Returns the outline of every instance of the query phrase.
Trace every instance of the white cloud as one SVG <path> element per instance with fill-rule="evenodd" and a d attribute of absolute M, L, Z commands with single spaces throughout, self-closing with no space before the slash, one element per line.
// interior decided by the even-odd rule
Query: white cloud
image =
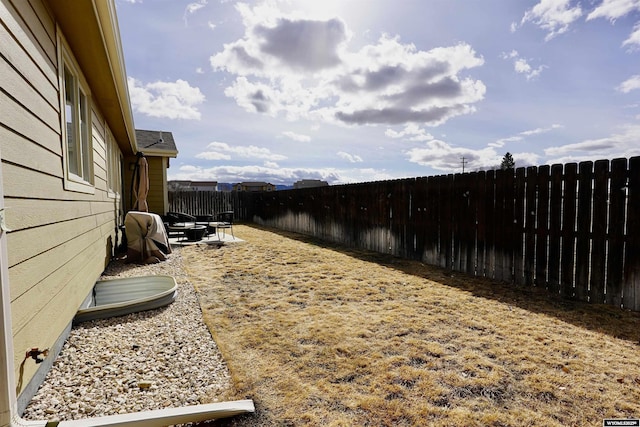
<path fill-rule="evenodd" d="M 337 153 L 338 157 L 339 157 L 351 163 L 354 163 L 363 162 L 363 160 L 360 156 L 356 155 L 354 155 L 341 151 Z"/>
<path fill-rule="evenodd" d="M 231 159 L 231 155 L 216 151 L 207 151 L 200 153 L 196 154 L 195 158 L 200 158 L 200 159 L 217 161 L 218 160 L 229 160 Z"/>
<path fill-rule="evenodd" d="M 531 80 L 537 78 L 541 73 L 544 69 L 549 68 L 545 65 L 541 65 L 535 68 L 531 66 L 528 60 L 521 58 L 517 50 L 513 50 L 509 53 L 504 52 L 500 55 L 504 59 L 513 59 L 514 70 L 520 74 L 524 74 L 527 80 Z"/>
<path fill-rule="evenodd" d="M 307 135 L 300 134 L 290 131 L 285 131 L 281 133 L 283 134 L 282 135 L 295 141 L 303 142 L 307 142 L 311 141 L 311 137 Z"/>
<path fill-rule="evenodd" d="M 603 0 L 601 4 L 592 11 L 587 17 L 587 21 L 598 18 L 608 19 L 610 22 L 614 23 L 617 19 L 635 11 L 640 11 L 640 0 Z M 640 46 L 640 22 L 634 26 L 633 31 L 627 39 L 621 44 L 624 46 L 629 46 L 633 48 L 635 46 Z"/>
<path fill-rule="evenodd" d="M 621 92 L 626 93 L 631 92 L 629 91 L 640 89 L 640 73 L 639 75 L 635 75 L 623 82 L 617 87 L 617 90 Z"/>
<path fill-rule="evenodd" d="M 587 16 L 586 21 L 598 18 L 604 18 L 613 21 L 635 10 L 640 11 L 640 0 L 603 0 L 601 4 L 597 7 Z"/>
<path fill-rule="evenodd" d="M 258 159 L 270 161 L 277 161 L 286 159 L 286 156 L 272 153 L 268 148 L 253 146 L 255 145 L 245 146 L 232 146 L 226 143 L 220 142 L 212 142 L 207 145 L 207 150 L 196 155 L 195 157 L 208 160 L 228 160 L 234 157 L 253 159 Z"/>
<path fill-rule="evenodd" d="M 633 31 L 630 35 L 622 44 L 624 46 L 630 46 L 631 48 L 635 48 L 640 47 L 640 23 L 639 23 L 634 26 L 634 30 Z"/>
<path fill-rule="evenodd" d="M 487 144 L 490 147 L 499 148 L 510 142 L 518 142 L 524 140 L 526 136 L 528 136 L 546 133 L 556 129 L 562 128 L 562 125 L 556 124 L 552 124 L 550 127 L 533 129 L 520 132 L 516 135 L 500 139 L 492 143 Z"/>
<path fill-rule="evenodd" d="M 200 1 L 189 3 L 185 8 L 185 12 L 184 10 L 183 18 L 185 22 L 185 26 L 187 23 L 188 17 L 206 6 L 208 2 L 208 0 L 198 0 Z"/>
<path fill-rule="evenodd" d="M 526 11 L 520 23 L 531 22 L 547 32 L 545 39 L 547 41 L 558 35 L 566 32 L 572 23 L 582 16 L 582 10 L 580 6 L 570 7 L 571 0 L 542 0 L 532 8 Z"/>
<path fill-rule="evenodd" d="M 556 157 L 552 162 L 561 163 L 572 161 L 592 160 L 596 158 L 630 157 L 640 155 L 640 147 L 637 143 L 640 138 L 640 125 L 628 125 L 623 128 L 621 132 L 610 136 L 596 139 L 587 140 L 580 142 L 556 147 L 552 147 L 545 149 L 545 154 L 550 157 Z"/>
<path fill-rule="evenodd" d="M 421 128 L 416 124 L 413 123 L 406 125 L 402 131 L 396 131 L 392 129 L 388 129 L 385 131 L 385 135 L 390 138 L 397 139 L 406 139 L 410 141 L 426 141 L 430 140 L 434 138 L 431 134 L 426 132 L 425 128 Z"/>
<path fill-rule="evenodd" d="M 229 182 L 233 183 L 245 181 L 263 181 L 275 184 L 289 184 L 296 181 L 304 179 L 317 179 L 326 181 L 333 184 L 343 182 L 343 178 L 338 170 L 331 168 L 281 168 L 276 165 L 270 164 L 266 164 L 263 166 L 256 165 L 238 166 L 219 166 L 208 168 L 190 165 L 183 165 L 178 168 L 177 172 L 173 172 L 170 168 L 168 179 L 173 180 L 187 180 L 191 179 L 202 180 L 215 180 L 219 182 Z"/>
<path fill-rule="evenodd" d="M 209 22 L 208 20 L 207 25 L 211 30 L 215 30 L 217 26 L 214 22 L 210 21 Z"/>
<path fill-rule="evenodd" d="M 347 51 L 350 34 L 346 24 L 338 19 L 310 20 L 294 15 L 284 15 L 271 4 L 263 4 L 252 8 L 244 3 L 237 6 L 245 25 L 245 33 L 242 38 L 224 45 L 224 49 L 209 58 L 214 71 L 223 71 L 236 75 L 235 81 L 225 90 L 225 94 L 246 110 L 276 116 L 283 113 L 290 120 L 301 118 L 352 125 L 421 123 L 432 126 L 438 125 L 453 117 L 475 111 L 473 104 L 483 99 L 487 88 L 481 81 L 459 76 L 462 71 L 483 65 L 484 60 L 467 44 L 436 48 L 428 51 L 421 51 L 411 44 L 403 44 L 396 38 L 384 35 L 375 43 L 363 47 L 357 52 Z"/>
<path fill-rule="evenodd" d="M 192 119 L 199 120 L 201 115 L 196 106 L 204 102 L 206 98 L 197 87 L 191 87 L 188 82 L 179 79 L 174 82 L 156 82 L 144 84 L 132 77 L 128 77 L 128 85 L 132 107 L 134 111 L 153 117 L 167 118 L 172 119 Z"/>
<path fill-rule="evenodd" d="M 460 147 L 454 147 L 447 143 L 441 140 L 434 139 L 426 142 L 424 146 L 411 149 L 405 152 L 410 162 L 447 172 L 462 172 L 462 158 L 465 157 L 465 171 L 476 170 L 486 168 L 492 168 L 500 164 L 502 156 L 497 153 L 494 149 L 489 147 L 481 150 L 476 150 Z"/>

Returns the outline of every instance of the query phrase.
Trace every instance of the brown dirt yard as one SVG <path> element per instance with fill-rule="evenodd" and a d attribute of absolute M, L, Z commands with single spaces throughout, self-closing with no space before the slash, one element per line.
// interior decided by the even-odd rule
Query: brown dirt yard
<path fill-rule="evenodd" d="M 257 412 L 222 422 L 228 426 L 601 426 L 604 418 L 640 418 L 640 314 L 604 306 L 582 304 L 550 297 L 546 293 L 468 276 L 385 255 L 343 248 L 299 235 L 250 226 L 234 226 L 235 235 L 246 242 L 218 247 L 205 245 L 182 248 L 187 272 L 199 296 L 205 319 L 231 371 L 235 390 L 227 399 L 253 398 Z"/>

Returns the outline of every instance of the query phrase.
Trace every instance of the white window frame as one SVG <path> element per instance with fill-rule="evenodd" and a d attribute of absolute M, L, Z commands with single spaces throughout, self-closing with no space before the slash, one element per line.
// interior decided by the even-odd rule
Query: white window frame
<path fill-rule="evenodd" d="M 65 190 L 95 194 L 94 179 L 92 124 L 92 110 L 91 93 L 88 85 L 64 38 L 58 29 L 59 63 L 59 84 L 61 131 L 63 152 L 64 178 L 64 186 Z M 70 106 L 67 102 L 70 97 Z M 84 108 L 81 107 L 84 100 Z"/>

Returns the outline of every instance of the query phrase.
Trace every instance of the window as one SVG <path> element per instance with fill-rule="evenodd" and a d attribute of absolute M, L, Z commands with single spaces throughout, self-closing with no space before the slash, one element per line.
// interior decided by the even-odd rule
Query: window
<path fill-rule="evenodd" d="M 60 80 L 62 84 L 61 93 L 63 104 L 62 116 L 63 128 L 63 140 L 67 142 L 64 147 L 65 167 L 65 188 L 76 191 L 93 192 L 93 151 L 91 131 L 91 114 L 90 93 L 77 65 L 70 55 L 66 44 L 61 37 L 61 76 Z"/>
<path fill-rule="evenodd" d="M 107 130 L 106 135 L 107 161 L 107 183 L 110 197 L 116 197 L 121 191 L 121 163 L 122 165 L 120 151 L 114 138 L 110 131 Z"/>

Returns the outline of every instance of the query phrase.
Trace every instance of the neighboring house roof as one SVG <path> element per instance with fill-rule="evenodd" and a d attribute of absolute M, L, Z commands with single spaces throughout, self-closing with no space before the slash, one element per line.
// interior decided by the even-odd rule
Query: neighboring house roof
<path fill-rule="evenodd" d="M 275 190 L 276 186 L 270 183 L 264 182 L 242 182 L 234 185 L 234 189 L 237 191 L 262 191 L 271 189 Z"/>
<path fill-rule="evenodd" d="M 47 2 L 82 70 L 92 70 L 84 74 L 92 92 L 92 101 L 99 105 L 117 142 L 125 154 L 137 152 L 134 123 L 129 95 L 122 47 L 119 32 L 114 1 L 94 0 L 55 0 Z"/>
<path fill-rule="evenodd" d="M 238 185 L 246 186 L 249 187 L 266 186 L 270 186 L 274 185 L 266 182 L 242 182 L 237 184 Z"/>
<path fill-rule="evenodd" d="M 203 191 L 217 191 L 217 187 L 218 185 L 217 181 L 202 181 L 180 180 L 173 180 L 168 182 L 169 186 L 175 188 L 184 188 L 195 189 Z"/>
<path fill-rule="evenodd" d="M 317 179 L 304 179 L 306 180 L 301 180 L 294 183 L 293 185 L 294 189 L 310 188 L 328 186 L 328 182 Z"/>
<path fill-rule="evenodd" d="M 146 155 L 177 158 L 178 151 L 172 133 L 167 131 L 147 130 L 143 130 L 135 129 L 138 149 Z"/>

